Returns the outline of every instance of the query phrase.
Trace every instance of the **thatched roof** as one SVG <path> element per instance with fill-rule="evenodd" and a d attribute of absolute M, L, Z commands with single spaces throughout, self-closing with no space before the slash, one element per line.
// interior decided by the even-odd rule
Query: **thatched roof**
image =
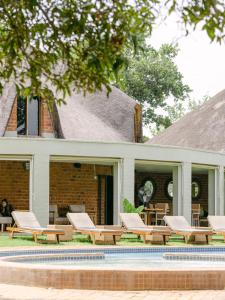
<path fill-rule="evenodd" d="M 81 94 L 73 93 L 65 99 L 67 103 L 67 105 L 57 106 L 54 121 L 55 128 L 59 129 L 58 132 L 60 138 L 81 140 L 104 141 L 124 141 L 133 142 L 135 141 L 134 132 L 134 123 L 135 107 L 137 104 L 133 99 L 113 86 L 108 98 L 105 91 L 98 92 L 94 94 L 90 94 L 85 97 Z M 15 84 L 9 83 L 5 85 L 3 93 L 0 99 L 0 136 L 4 136 L 7 124 L 16 94 Z"/>
<path fill-rule="evenodd" d="M 66 99 L 67 104 L 57 108 L 61 130 L 61 137 L 67 139 L 74 138 L 80 140 L 113 141 L 134 141 L 134 115 L 136 102 L 120 90 L 112 86 L 112 90 L 108 98 L 106 92 L 107 91 L 98 92 L 94 94 L 89 94 L 85 97 L 80 94 L 74 93 Z"/>
<path fill-rule="evenodd" d="M 183 147 L 194 148 L 217 151 L 221 152 L 225 152 L 225 89 L 219 93 L 206 102 L 200 107 L 195 111 L 189 113 L 176 122 L 162 133 L 154 137 L 146 143 L 152 144 L 163 145 L 170 145 Z"/>

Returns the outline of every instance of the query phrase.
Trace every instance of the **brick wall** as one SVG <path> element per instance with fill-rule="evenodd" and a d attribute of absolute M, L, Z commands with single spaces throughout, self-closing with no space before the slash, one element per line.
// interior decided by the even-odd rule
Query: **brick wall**
<path fill-rule="evenodd" d="M 50 133 L 54 134 L 54 129 L 52 121 L 47 104 L 46 103 L 42 101 L 40 105 L 40 135 L 42 135 L 44 133 Z M 15 100 L 9 119 L 7 124 L 6 131 L 10 132 L 11 131 L 17 131 L 17 100 Z"/>
<path fill-rule="evenodd" d="M 151 203 L 161 203 L 159 202 L 165 203 L 165 202 L 169 203 L 172 213 L 172 200 L 171 200 L 167 197 L 165 192 L 166 188 L 166 184 L 169 179 L 172 178 L 172 174 L 166 174 L 142 172 L 141 173 L 137 172 L 136 174 L 135 183 L 135 204 L 139 206 L 137 194 L 138 188 L 140 188 L 142 184 L 143 180 L 148 179 L 146 178 L 150 177 L 155 181 L 156 185 L 156 191 Z M 208 175 L 202 174 L 196 175 L 198 174 L 194 174 L 193 177 L 199 180 L 201 187 L 200 197 L 196 200 L 193 200 L 193 203 L 200 203 L 203 208 L 207 211 L 208 211 Z"/>
<path fill-rule="evenodd" d="M 17 102 L 15 99 L 11 112 L 10 117 L 7 124 L 6 131 L 15 131 L 13 132 L 17 131 Z"/>
<path fill-rule="evenodd" d="M 54 133 L 53 124 L 49 110 L 47 104 L 44 102 L 42 102 L 41 105 L 41 115 L 40 120 L 41 122 L 40 127 L 41 133 Z"/>
<path fill-rule="evenodd" d="M 59 208 L 68 206 L 70 204 L 84 204 L 86 209 L 87 213 L 95 214 L 96 221 L 99 219 L 97 205 L 98 207 L 98 180 L 94 179 L 94 165 L 86 164 L 82 164 L 80 168 L 75 168 L 73 163 L 58 163 L 52 162 L 50 165 L 50 204 L 57 204 Z M 96 166 L 96 175 L 112 175 L 112 167 L 108 166 Z M 101 220 L 104 224 L 104 205 L 102 205 Z M 102 197 L 104 197 L 104 194 L 102 190 Z"/>
<path fill-rule="evenodd" d="M 14 209 L 23 210 L 29 210 L 29 171 L 24 169 L 24 162 L 12 161 L 0 161 L 0 200 L 6 198 L 13 207 Z"/>

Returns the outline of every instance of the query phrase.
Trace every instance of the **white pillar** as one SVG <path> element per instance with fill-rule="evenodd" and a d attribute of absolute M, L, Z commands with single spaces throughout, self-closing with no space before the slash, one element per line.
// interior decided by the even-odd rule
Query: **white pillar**
<path fill-rule="evenodd" d="M 134 159 L 126 158 L 124 158 L 124 159 L 114 165 L 114 170 L 113 174 L 114 178 L 114 204 L 113 221 L 114 225 L 120 224 L 120 218 L 119 216 L 120 212 L 123 212 L 123 199 L 125 198 L 129 200 L 133 205 L 134 203 L 134 195 L 135 173 L 135 163 Z"/>
<path fill-rule="evenodd" d="M 125 198 L 129 200 L 130 203 L 134 204 L 134 193 L 135 175 L 135 160 L 130 158 L 124 158 L 122 164 L 122 176 L 121 181 L 122 179 L 122 195 L 121 193 L 122 200 Z"/>
<path fill-rule="evenodd" d="M 182 214 L 191 225 L 192 213 L 192 164 L 188 162 L 183 162 L 182 165 Z"/>
<path fill-rule="evenodd" d="M 216 170 L 216 196 L 215 207 L 215 211 L 216 215 L 224 215 L 224 166 L 221 166 L 220 164 Z"/>
<path fill-rule="evenodd" d="M 208 214 L 211 215 L 215 215 L 216 211 L 215 210 L 215 204 L 216 194 L 215 177 L 216 177 L 215 170 L 208 170 Z"/>
<path fill-rule="evenodd" d="M 174 216 L 178 215 L 182 215 L 182 177 L 182 169 L 180 164 L 179 166 L 173 167 L 173 214 Z"/>
<path fill-rule="evenodd" d="M 33 161 L 32 176 L 32 196 L 30 209 L 34 212 L 41 225 L 42 226 L 46 226 L 49 222 L 49 155 L 35 154 L 34 157 Z"/>
<path fill-rule="evenodd" d="M 113 207 L 113 224 L 116 225 L 120 224 L 119 212 L 121 211 L 121 162 L 117 162 L 119 163 L 115 163 L 113 167 L 113 202 L 114 200 Z"/>

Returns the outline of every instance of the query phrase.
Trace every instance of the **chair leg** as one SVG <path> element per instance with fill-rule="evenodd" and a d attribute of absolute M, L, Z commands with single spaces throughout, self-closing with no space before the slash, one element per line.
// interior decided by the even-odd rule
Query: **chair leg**
<path fill-rule="evenodd" d="M 166 245 L 166 237 L 167 236 L 163 235 L 163 244 Z"/>
<path fill-rule="evenodd" d="M 113 242 L 115 246 L 116 244 L 116 237 L 117 236 L 113 235 Z"/>
<path fill-rule="evenodd" d="M 60 235 L 56 234 L 56 240 L 59 245 L 60 239 L 59 241 L 59 236 Z"/>
<path fill-rule="evenodd" d="M 37 237 L 36 233 L 35 235 L 34 233 L 33 237 L 36 244 L 38 242 Z"/>
<path fill-rule="evenodd" d="M 13 231 L 9 232 L 9 238 L 12 239 L 13 239 L 14 235 L 14 231 L 12 230 Z"/>
<path fill-rule="evenodd" d="M 206 237 L 206 243 L 209 244 L 209 238 L 207 234 Z"/>
<path fill-rule="evenodd" d="M 95 234 L 92 235 L 92 239 L 94 246 L 96 243 Z"/>
<path fill-rule="evenodd" d="M 145 245 L 146 243 L 146 235 L 144 233 L 143 238 Z"/>

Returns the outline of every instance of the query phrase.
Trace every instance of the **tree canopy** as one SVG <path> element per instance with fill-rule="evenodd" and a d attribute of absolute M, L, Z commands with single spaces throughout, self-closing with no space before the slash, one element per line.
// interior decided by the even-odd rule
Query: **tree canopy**
<path fill-rule="evenodd" d="M 134 56 L 132 52 L 128 51 L 126 52 L 127 64 L 127 68 L 121 71 L 118 82 L 120 88 L 132 97 L 139 101 L 143 109 L 143 120 L 145 124 L 151 126 L 151 131 L 159 131 L 161 127 L 165 128 L 171 125 L 179 117 L 183 107 L 183 102 L 189 98 L 190 87 L 183 83 L 183 76 L 179 71 L 174 61 L 178 51 L 177 47 L 165 44 L 157 51 L 152 47 L 147 45 L 143 41 L 142 49 Z"/>
<path fill-rule="evenodd" d="M 187 0 L 183 1 L 169 0 L 162 1 L 158 0 L 76 0 L 0 0 L 0 90 L 6 81 L 12 78 L 16 81 L 18 90 L 22 90 L 24 94 L 37 94 L 45 96 L 49 101 L 54 99 L 52 91 L 57 89 L 63 95 L 57 99 L 62 99 L 65 94 L 70 92 L 71 87 L 87 92 L 92 92 L 105 86 L 109 91 L 111 82 L 124 62 L 123 55 L 125 47 L 137 47 L 138 35 L 150 35 L 154 22 L 159 16 L 162 6 L 167 15 L 174 12 L 178 13 L 181 20 L 187 27 L 200 25 L 208 34 L 211 40 L 221 41 L 224 37 L 225 15 L 224 0 Z"/>

